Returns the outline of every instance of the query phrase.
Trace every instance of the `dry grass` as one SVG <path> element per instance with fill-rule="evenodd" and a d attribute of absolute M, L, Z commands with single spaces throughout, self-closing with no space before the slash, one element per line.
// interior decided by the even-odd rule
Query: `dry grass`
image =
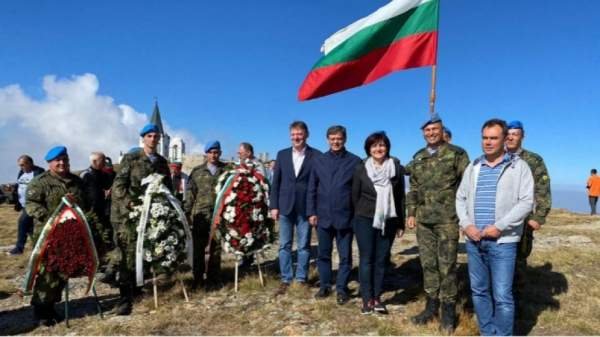
<path fill-rule="evenodd" d="M 29 320 L 30 308 L 14 295 L 16 281 L 24 272 L 26 258 L 8 258 L 3 256 L 0 260 L 0 293 L 5 295 L 0 301 L 0 331 L 4 334 L 64 335 L 68 334 L 101 335 L 438 335 L 438 322 L 433 322 L 424 327 L 417 327 L 411 324 L 409 318 L 423 309 L 424 301 L 419 266 L 414 247 L 414 233 L 410 233 L 396 243 L 393 259 L 396 268 L 388 283 L 384 297 L 390 311 L 388 316 L 360 316 L 360 301 L 356 276 L 349 285 L 355 295 L 346 306 L 337 306 L 334 296 L 325 300 L 315 300 L 313 296 L 317 289 L 293 285 L 286 296 L 278 297 L 272 296 L 278 284 L 275 264 L 271 261 L 265 273 L 266 287 L 261 287 L 255 270 L 242 275 L 239 293 L 233 291 L 233 273 L 231 260 L 224 264 L 224 274 L 227 281 L 222 289 L 209 292 L 202 290 L 190 292 L 191 302 L 185 303 L 179 286 L 167 287 L 159 294 L 160 308 L 155 310 L 150 289 L 146 289 L 146 295 L 135 306 L 133 315 L 126 317 L 118 317 L 108 313 L 102 321 L 96 314 L 93 300 L 75 290 L 71 307 L 75 315 L 69 328 L 63 323 L 53 328 L 34 327 Z M 600 335 L 600 323 L 597 316 L 600 311 L 600 271 L 595 267 L 600 255 L 596 238 L 600 233 L 600 219 L 554 210 L 542 231 L 536 234 L 538 238 L 569 235 L 588 236 L 593 242 L 582 246 L 563 246 L 536 248 L 531 257 L 524 300 L 527 304 L 518 323 L 519 332 L 537 335 Z M 455 335 L 478 335 L 477 325 L 471 308 L 464 253 L 460 253 L 459 258 L 460 319 Z M 6 206 L 0 206 L 0 246 L 8 246 L 14 244 L 16 213 Z M 104 308 L 109 309 L 115 305 L 116 290 L 100 285 L 98 289 Z M 313 267 L 309 279 L 313 283 L 319 279 Z"/>

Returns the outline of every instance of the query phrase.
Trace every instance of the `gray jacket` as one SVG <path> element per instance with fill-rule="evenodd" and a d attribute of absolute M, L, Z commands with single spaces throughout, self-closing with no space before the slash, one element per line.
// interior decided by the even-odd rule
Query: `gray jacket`
<path fill-rule="evenodd" d="M 495 213 L 496 227 L 501 231 L 501 235 L 498 239 L 498 243 L 520 242 L 524 220 L 533 210 L 534 200 L 534 180 L 529 166 L 517 156 L 513 156 L 510 161 L 504 168 L 499 177 L 496 195 Z M 470 164 L 466 169 L 456 195 L 456 209 L 461 228 L 465 229 L 470 225 L 475 225 L 474 206 L 479 173 L 484 157 L 480 157 Z"/>

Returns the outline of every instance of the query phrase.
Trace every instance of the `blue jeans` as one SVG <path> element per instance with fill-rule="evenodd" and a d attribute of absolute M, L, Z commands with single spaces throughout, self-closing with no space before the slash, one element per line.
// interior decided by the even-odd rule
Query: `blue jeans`
<path fill-rule="evenodd" d="M 352 266 L 352 244 L 353 232 L 351 228 L 343 229 L 338 230 L 332 226 L 328 228 L 317 227 L 318 247 L 318 256 L 317 265 L 319 273 L 320 287 L 322 289 L 330 288 L 332 284 L 332 262 L 331 262 L 333 246 L 333 241 L 335 238 L 340 262 L 336 280 L 336 290 L 338 294 L 342 293 L 347 294 L 348 290 L 347 287 L 350 277 Z"/>
<path fill-rule="evenodd" d="M 392 241 L 390 237 L 395 235 L 394 231 L 388 229 L 385 236 L 381 235 L 383 231 L 373 228 L 373 218 L 369 218 L 360 216 L 356 216 L 353 220 L 353 227 L 359 250 L 359 270 L 360 290 L 363 301 L 365 302 L 375 298 L 379 298 L 383 290 L 383 283 L 387 258 L 390 247 Z"/>
<path fill-rule="evenodd" d="M 33 235 L 33 218 L 26 213 L 25 209 L 23 209 L 20 214 L 18 221 L 18 226 L 17 241 L 15 247 L 22 252 L 24 249 L 28 235 Z M 35 245 L 35 242 L 32 244 Z"/>
<path fill-rule="evenodd" d="M 517 243 L 503 243 L 499 244 L 494 240 L 483 240 L 479 242 L 473 242 L 467 239 L 466 248 L 468 259 L 468 266 L 473 302 L 481 335 L 512 335 L 515 311 L 512 289 L 517 249 Z"/>
<path fill-rule="evenodd" d="M 296 229 L 297 260 L 296 273 L 296 281 L 301 282 L 306 282 L 308 275 L 310 256 L 310 249 L 311 229 L 306 217 L 293 213 L 287 216 L 280 215 L 279 224 L 279 238 L 280 242 L 279 251 L 279 260 L 281 276 L 281 281 L 290 284 L 293 278 L 292 259 L 292 245 L 294 233 L 294 226 Z"/>

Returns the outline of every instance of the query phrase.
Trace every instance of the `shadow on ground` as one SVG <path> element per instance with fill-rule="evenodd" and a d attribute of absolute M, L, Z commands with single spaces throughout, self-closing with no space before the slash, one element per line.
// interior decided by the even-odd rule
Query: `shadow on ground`
<path fill-rule="evenodd" d="M 38 327 L 37 323 L 33 318 L 33 310 L 31 306 L 25 306 L 20 308 L 0 312 L 0 330 L 2 335 L 13 335 L 29 333 Z M 92 296 L 69 301 L 69 319 L 71 320 L 91 316 L 98 315 L 96 301 Z M 102 296 L 99 298 L 104 314 L 116 306 L 118 299 L 113 296 Z M 59 313 L 61 317 L 64 317 L 64 302 L 55 305 L 55 310 Z"/>
<path fill-rule="evenodd" d="M 541 313 L 547 310 L 560 310 L 560 301 L 555 297 L 568 291 L 568 281 L 564 274 L 554 271 L 552 263 L 548 262 L 543 265 L 535 267 L 528 267 L 526 271 L 526 285 L 522 293 L 515 323 L 514 335 L 528 335 L 535 326 Z"/>

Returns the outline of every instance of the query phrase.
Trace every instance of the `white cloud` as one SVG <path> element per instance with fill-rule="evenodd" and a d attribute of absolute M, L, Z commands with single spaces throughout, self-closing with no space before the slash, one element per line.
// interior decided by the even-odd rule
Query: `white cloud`
<path fill-rule="evenodd" d="M 103 151 L 116 161 L 121 151 L 125 152 L 138 144 L 138 131 L 148 119 L 146 115 L 137 111 L 127 104 L 116 104 L 113 97 L 98 95 L 99 82 L 96 76 L 90 73 L 66 78 L 60 78 L 50 75 L 44 77 L 42 86 L 45 96 L 39 99 L 28 96 L 17 83 L 0 88 L 0 151 L 2 160 L 0 160 L 0 182 L 10 182 L 16 179 L 17 166 L 16 161 L 19 155 L 26 153 L 31 155 L 38 166 L 46 167 L 43 157 L 47 150 L 52 146 L 60 144 L 67 145 L 73 170 L 82 169 L 88 166 L 88 154 L 93 151 Z M 174 130 L 166 125 L 169 135 L 182 137 L 187 144 L 189 151 L 202 147 L 190 133 L 184 130 Z"/>

